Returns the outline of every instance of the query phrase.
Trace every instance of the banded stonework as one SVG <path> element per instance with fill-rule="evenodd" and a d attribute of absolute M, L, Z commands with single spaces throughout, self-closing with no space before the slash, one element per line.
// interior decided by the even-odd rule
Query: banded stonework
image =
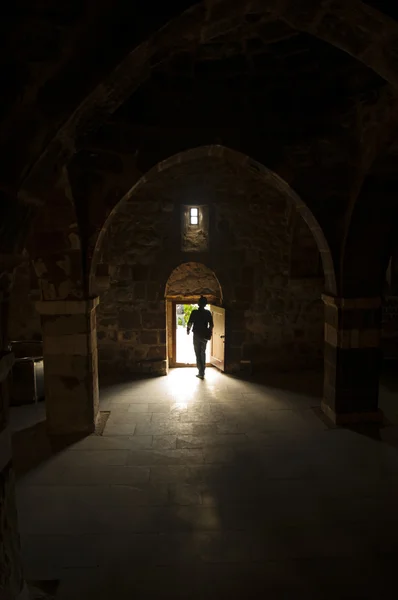
<path fill-rule="evenodd" d="M 365 298 L 353 299 L 335 298 L 325 295 L 321 295 L 325 305 L 325 342 L 334 347 L 347 348 L 374 348 L 379 346 L 380 340 L 381 306 L 381 298 Z"/>
<path fill-rule="evenodd" d="M 37 308 L 41 316 L 43 335 L 44 370 L 47 426 L 50 434 L 90 433 L 94 430 L 99 404 L 97 352 L 96 310 L 98 298 L 63 301 L 43 301 L 37 303 Z"/>
<path fill-rule="evenodd" d="M 324 393 L 322 407 L 325 413 L 337 424 L 365 421 L 378 421 L 382 419 L 378 406 L 379 379 L 381 360 L 380 350 L 381 298 L 338 298 L 322 295 L 325 306 L 325 337 L 324 360 Z"/>
<path fill-rule="evenodd" d="M 18 528 L 18 521 L 15 500 L 15 482 L 10 457 L 9 461 L 0 471 L 0 579 L 0 598 L 6 598 L 17 599 L 23 587 L 23 578 L 22 565 L 20 557 L 20 544 Z"/>
<path fill-rule="evenodd" d="M 14 361 L 14 355 L 9 352 L 2 352 L 0 356 L 0 598 L 17 599 L 24 587 L 21 557 L 15 494 L 15 480 L 12 465 L 11 433 L 8 424 L 8 391 L 7 378 Z"/>

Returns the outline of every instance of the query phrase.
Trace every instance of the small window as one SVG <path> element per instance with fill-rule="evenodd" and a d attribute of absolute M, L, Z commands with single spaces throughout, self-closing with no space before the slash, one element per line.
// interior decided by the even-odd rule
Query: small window
<path fill-rule="evenodd" d="M 189 217 L 189 221 L 190 225 L 198 225 L 199 218 L 198 209 L 199 208 L 190 208 Z"/>

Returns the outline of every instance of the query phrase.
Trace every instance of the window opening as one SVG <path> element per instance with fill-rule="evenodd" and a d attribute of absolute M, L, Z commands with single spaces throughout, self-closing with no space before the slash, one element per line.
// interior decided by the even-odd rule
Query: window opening
<path fill-rule="evenodd" d="M 197 207 L 192 207 L 191 209 L 190 207 L 189 219 L 190 225 L 198 225 L 199 217 L 199 212 Z"/>

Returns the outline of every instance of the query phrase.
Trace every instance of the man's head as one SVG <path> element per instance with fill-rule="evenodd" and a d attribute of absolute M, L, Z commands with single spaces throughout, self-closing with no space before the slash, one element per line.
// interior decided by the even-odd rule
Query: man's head
<path fill-rule="evenodd" d="M 201 296 L 198 301 L 199 308 L 204 308 L 207 304 L 207 299 L 203 296 Z"/>

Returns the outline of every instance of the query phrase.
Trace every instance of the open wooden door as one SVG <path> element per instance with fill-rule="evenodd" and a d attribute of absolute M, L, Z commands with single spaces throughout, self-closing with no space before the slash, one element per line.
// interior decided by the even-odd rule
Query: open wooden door
<path fill-rule="evenodd" d="M 214 325 L 213 333 L 211 343 L 211 350 L 210 363 L 222 371 L 225 369 L 225 309 L 215 306 L 210 306 L 210 310 L 212 314 Z"/>

